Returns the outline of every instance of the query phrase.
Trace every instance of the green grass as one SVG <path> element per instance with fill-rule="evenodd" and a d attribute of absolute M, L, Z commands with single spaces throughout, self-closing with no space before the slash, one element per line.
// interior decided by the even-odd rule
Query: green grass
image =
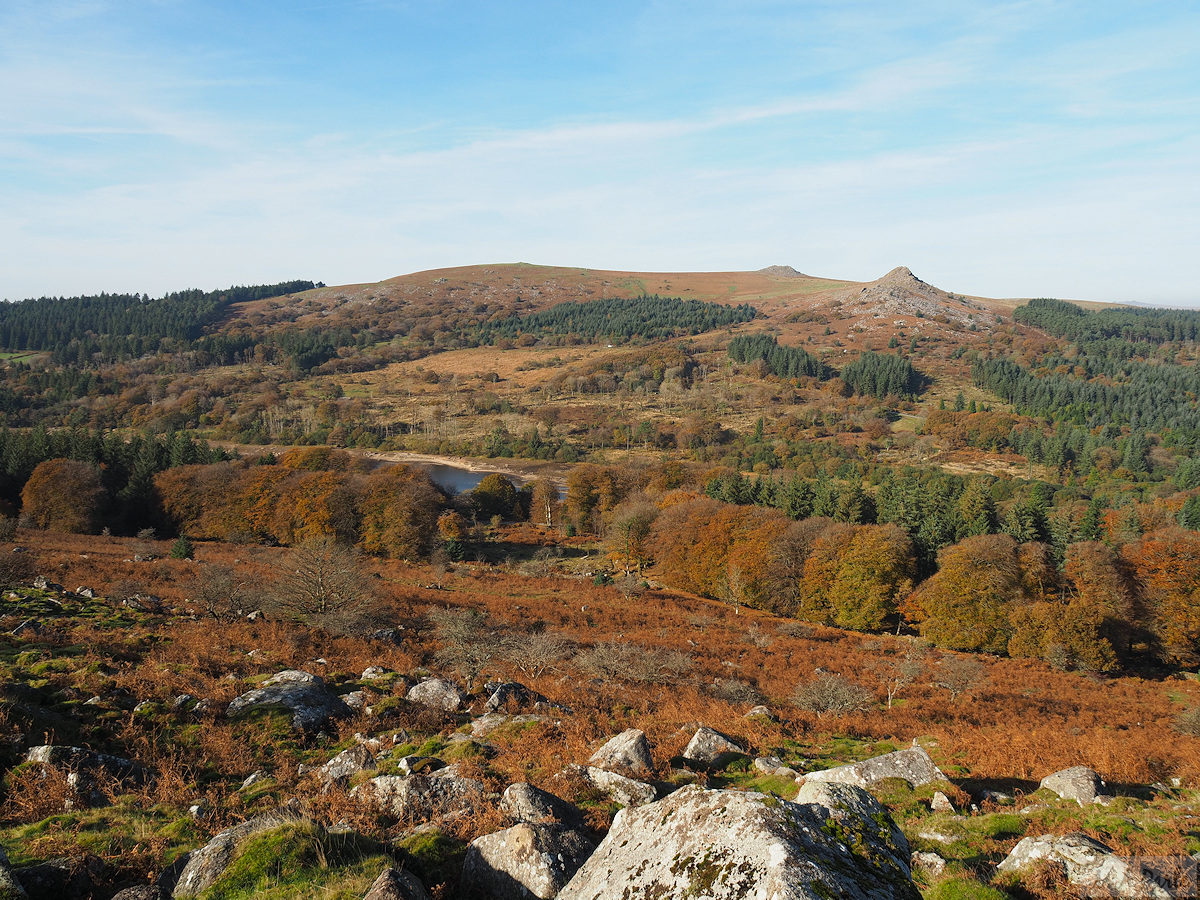
<path fill-rule="evenodd" d="M 462 864 L 466 854 L 466 844 L 433 829 L 412 835 L 397 842 L 395 846 L 402 856 L 408 868 L 415 872 L 428 886 L 457 880 L 462 870 Z"/>
<path fill-rule="evenodd" d="M 80 810 L 53 815 L 32 823 L 0 829 L 0 845 L 6 849 L 11 863 L 16 867 L 40 861 L 39 849 L 49 840 L 60 850 L 65 843 L 107 859 L 123 859 L 149 843 L 160 843 L 162 847 L 162 862 L 164 866 L 182 854 L 203 844 L 204 840 L 194 822 L 180 811 L 160 804 L 149 808 L 140 807 L 132 798 L 123 798 L 111 807 Z"/>
<path fill-rule="evenodd" d="M 1010 900 L 1009 895 L 997 889 L 968 878 L 952 878 L 937 883 L 923 893 L 924 900 Z"/>
<path fill-rule="evenodd" d="M 217 882 L 201 894 L 201 900 L 250 900 L 255 897 L 271 900 L 299 900 L 303 898 L 326 898 L 332 900 L 357 900 L 363 896 L 381 870 L 391 863 L 379 844 L 356 834 L 333 834 L 311 823 L 294 823 L 250 836 L 239 846 L 237 857 Z"/>

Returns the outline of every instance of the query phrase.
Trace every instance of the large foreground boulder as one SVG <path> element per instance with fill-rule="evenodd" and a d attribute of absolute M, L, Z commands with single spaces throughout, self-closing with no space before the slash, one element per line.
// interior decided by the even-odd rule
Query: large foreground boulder
<path fill-rule="evenodd" d="M 524 782 L 511 784 L 504 792 L 500 804 L 500 810 L 516 822 L 521 822 L 538 824 L 552 822 L 556 822 L 580 829 L 583 824 L 583 817 L 579 809 L 555 795 Z"/>
<path fill-rule="evenodd" d="M 265 680 L 260 687 L 243 694 L 230 703 L 226 712 L 228 717 L 233 718 L 259 710 L 282 708 L 292 712 L 292 724 L 295 730 L 309 732 L 319 730 L 332 718 L 350 716 L 353 712 L 339 697 L 328 689 L 320 677 L 299 670 L 285 670 Z"/>
<path fill-rule="evenodd" d="M 629 775 L 644 775 L 652 772 L 653 764 L 650 745 L 643 731 L 636 729 L 628 729 L 609 740 L 590 757 L 589 764 L 594 767 Z"/>
<path fill-rule="evenodd" d="M 806 773 L 804 777 L 806 782 L 818 782 L 847 784 L 868 788 L 879 782 L 889 778 L 898 778 L 908 782 L 912 787 L 948 780 L 932 760 L 926 751 L 914 742 L 911 748 L 887 754 L 857 763 Z"/>
<path fill-rule="evenodd" d="M 1105 783 L 1095 771 L 1085 766 L 1075 766 L 1054 773 L 1043 778 L 1038 787 L 1048 789 L 1063 799 L 1076 801 L 1081 807 L 1111 799 L 1105 790 Z"/>
<path fill-rule="evenodd" d="M 524 900 L 530 896 L 547 900 L 555 897 L 594 850 L 596 846 L 580 833 L 562 825 L 520 823 L 510 828 L 478 838 L 469 845 L 463 868 L 463 886 L 469 890 L 477 890 L 497 900 Z"/>
<path fill-rule="evenodd" d="M 848 785 L 805 785 L 794 803 L 751 792 L 709 790 L 696 786 L 686 787 L 656 803 L 618 813 L 606 838 L 559 895 L 559 900 L 617 900 L 621 898 L 693 897 L 717 900 L 823 900 L 832 896 L 848 900 L 919 900 L 919 894 L 910 878 L 908 844 L 883 807 L 865 791 Z"/>
<path fill-rule="evenodd" d="M 1069 883 L 1085 889 L 1087 895 L 1123 898 L 1142 898 L 1146 900 L 1166 900 L 1177 895 L 1165 889 L 1143 874 L 1136 861 L 1117 856 L 1105 845 L 1081 833 L 1070 833 L 1063 835 L 1046 835 L 1023 838 L 997 867 L 1002 872 L 1016 872 L 1042 861 L 1057 863 L 1065 867 Z"/>

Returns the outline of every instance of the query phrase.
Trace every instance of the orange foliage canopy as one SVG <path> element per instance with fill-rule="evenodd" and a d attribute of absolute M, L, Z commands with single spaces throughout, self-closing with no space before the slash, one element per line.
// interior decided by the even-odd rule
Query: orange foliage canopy
<path fill-rule="evenodd" d="M 358 543 L 368 552 L 390 557 L 417 558 L 427 554 L 444 497 L 422 470 L 402 465 L 391 466 L 367 475 L 338 471 L 311 470 L 308 466 L 251 466 L 241 462 L 177 467 L 157 474 L 154 481 L 162 508 L 181 533 L 205 540 L 258 540 L 292 546 L 327 539 L 344 544 Z M 291 461 L 313 463 L 313 457 Z"/>
<path fill-rule="evenodd" d="M 98 469 L 89 463 L 60 458 L 43 461 L 36 466 L 22 491 L 22 517 L 38 528 L 74 533 L 87 533 L 94 530 L 99 513 L 100 503 L 104 493 Z"/>
<path fill-rule="evenodd" d="M 1168 660 L 1186 665 L 1194 665 L 1200 661 L 1200 533 L 1172 527 L 1148 534 L 1139 541 L 1122 547 L 1122 555 L 1134 572 L 1156 636 L 1161 645 L 1163 654 Z"/>

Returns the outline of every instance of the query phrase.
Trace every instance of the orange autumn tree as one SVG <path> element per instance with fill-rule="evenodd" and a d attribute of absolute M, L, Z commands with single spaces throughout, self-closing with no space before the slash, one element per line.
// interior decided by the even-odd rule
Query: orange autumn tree
<path fill-rule="evenodd" d="M 360 545 L 366 552 L 395 558 L 416 559 L 426 556 L 435 537 L 438 515 L 445 498 L 423 471 L 406 465 L 394 465 L 372 474 L 364 480 L 358 502 L 360 521 Z"/>
<path fill-rule="evenodd" d="M 797 613 L 801 618 L 854 630 L 877 631 L 888 626 L 897 614 L 899 601 L 912 591 L 915 563 L 912 544 L 906 533 L 896 525 L 868 525 L 854 526 L 833 522 L 813 542 L 811 552 L 804 564 Z"/>
<path fill-rule="evenodd" d="M 104 493 L 98 468 L 90 463 L 60 458 L 43 461 L 36 466 L 22 491 L 22 518 L 37 528 L 73 533 L 88 533 L 95 530 L 99 518 L 100 506 Z"/>
<path fill-rule="evenodd" d="M 210 540 L 226 540 L 240 524 L 240 512 L 237 508 L 243 493 L 242 481 L 247 475 L 244 465 L 225 462 L 210 465 L 196 464 L 171 468 L 155 475 L 153 481 L 156 493 L 163 511 L 179 533 L 185 533 L 194 538 Z"/>
<path fill-rule="evenodd" d="M 787 519 L 779 511 L 721 503 L 706 497 L 674 503 L 664 508 L 655 519 L 648 545 L 663 580 L 675 587 L 735 603 L 761 607 L 769 602 L 769 572 L 773 544 L 787 528 Z"/>
<path fill-rule="evenodd" d="M 915 572 L 915 557 L 911 541 L 905 532 L 895 524 L 881 526 L 863 525 L 855 528 L 828 592 L 828 598 L 834 614 L 834 623 L 840 627 L 863 631 L 876 631 L 893 624 L 899 601 L 912 591 Z"/>
<path fill-rule="evenodd" d="M 938 555 L 939 570 L 902 603 L 901 611 L 907 620 L 918 625 L 923 636 L 938 646 L 956 650 L 1005 652 L 1010 635 L 1010 612 L 1014 604 L 1021 602 L 1024 595 L 1017 543 L 1008 535 L 978 535 L 942 549 Z"/>
<path fill-rule="evenodd" d="M 1160 646 L 1159 652 L 1168 661 L 1190 666 L 1200 662 L 1200 533 L 1175 527 L 1171 527 L 1150 533 L 1138 541 L 1122 548 L 1122 556 L 1134 572 L 1147 613 L 1148 621 Z"/>
<path fill-rule="evenodd" d="M 1122 597 L 1122 577 L 1114 554 L 1106 545 L 1096 542 L 1079 542 L 1068 547 L 1064 564 L 1065 590 L 1057 592 L 1057 578 L 1046 547 L 1039 544 L 1022 544 L 1018 553 L 1023 568 L 1022 577 L 1030 603 L 1015 606 L 1009 615 L 1012 632 L 1008 645 L 1009 656 L 1039 658 L 1060 669 L 1072 668 L 1096 672 L 1114 671 L 1119 665 L 1111 638 L 1127 622 L 1128 604 Z"/>

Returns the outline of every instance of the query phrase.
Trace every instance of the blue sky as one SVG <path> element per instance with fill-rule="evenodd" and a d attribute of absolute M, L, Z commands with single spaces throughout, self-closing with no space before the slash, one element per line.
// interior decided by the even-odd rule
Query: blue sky
<path fill-rule="evenodd" d="M 459 264 L 518 261 L 632 270 L 741 270 L 786 263 L 810 274 L 867 281 L 900 264 L 947 290 L 991 296 L 1042 296 L 1200 306 L 1194 263 L 1200 244 L 1200 7 L 1189 3 L 963 2 L 455 2 L 451 0 L 257 3 L 171 0 L 3 0 L 0 4 L 0 297 L 212 287 L 300 278 L 347 284 Z"/>

